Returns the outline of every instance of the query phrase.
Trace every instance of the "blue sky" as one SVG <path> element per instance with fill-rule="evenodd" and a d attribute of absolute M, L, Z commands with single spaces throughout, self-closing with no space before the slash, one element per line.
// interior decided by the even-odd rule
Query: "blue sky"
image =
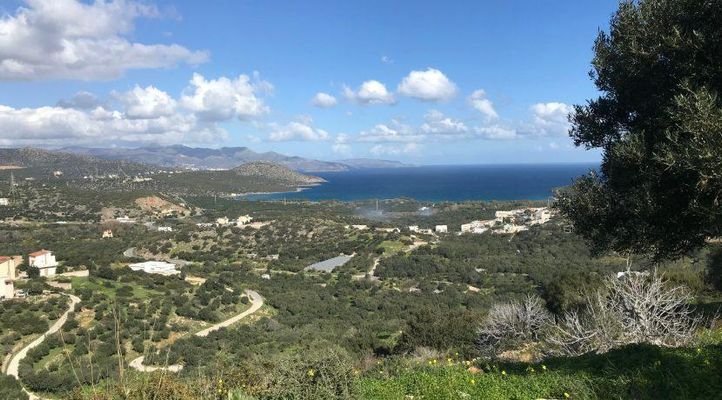
<path fill-rule="evenodd" d="M 0 127 L 0 146 L 134 146 L 178 143 L 203 147 L 242 146 L 328 160 L 356 157 L 386 158 L 421 164 L 448 164 L 597 161 L 600 154 L 572 147 L 564 117 L 572 105 L 597 95 L 588 75 L 592 44 L 598 30 L 606 27 L 617 1 L 365 1 L 361 2 L 323 1 L 291 2 L 263 1 L 132 1 L 80 2 L 76 0 L 32 0 L 0 2 Z"/>

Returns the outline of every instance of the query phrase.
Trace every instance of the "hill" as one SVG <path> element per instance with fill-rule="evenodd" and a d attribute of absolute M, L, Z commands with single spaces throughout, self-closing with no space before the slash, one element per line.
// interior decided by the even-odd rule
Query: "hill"
<path fill-rule="evenodd" d="M 258 153 L 246 147 L 225 147 L 217 149 L 188 147 L 181 145 L 157 146 L 137 148 L 95 148 L 69 147 L 61 150 L 79 154 L 89 155 L 110 160 L 119 160 L 138 161 L 164 167 L 199 169 L 230 169 L 242 164 L 259 161 L 272 162 L 301 172 L 319 172 L 344 171 L 350 168 L 346 165 L 339 163 L 321 161 L 292 156 L 288 156 L 274 152 L 268 152 Z"/>
<path fill-rule="evenodd" d="M 148 174 L 157 171 L 157 167 L 146 165 L 141 163 L 123 160 L 108 160 L 86 155 L 81 155 L 64 152 L 49 151 L 35 148 L 17 148 L 13 149 L 0 149 L 0 167 L 14 167 L 15 173 L 17 177 L 32 176 L 37 179 L 53 177 L 56 170 L 63 174 L 55 174 L 66 178 L 81 178 L 85 176 L 119 175 L 119 176 Z"/>
<path fill-rule="evenodd" d="M 154 146 L 138 148 L 100 148 L 68 147 L 61 150 L 63 151 L 110 160 L 125 160 L 146 163 L 168 168 L 209 169 L 230 169 L 242 164 L 259 161 L 271 162 L 301 172 L 335 172 L 367 168 L 387 168 L 405 166 L 404 164 L 395 161 L 368 159 L 352 159 L 332 162 L 285 155 L 275 152 L 256 152 L 246 147 L 224 147 L 216 149 L 187 147 L 182 145 Z"/>

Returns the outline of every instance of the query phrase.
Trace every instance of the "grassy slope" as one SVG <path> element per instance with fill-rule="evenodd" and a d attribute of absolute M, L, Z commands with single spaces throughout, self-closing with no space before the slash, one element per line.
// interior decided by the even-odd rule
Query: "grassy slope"
<path fill-rule="evenodd" d="M 567 398 L 578 399 L 709 399 L 722 398 L 722 343 L 687 349 L 668 349 L 645 345 L 637 345 L 619 349 L 603 355 L 590 355 L 574 358 L 550 359 L 542 365 L 502 364 L 485 368 L 484 372 L 472 374 L 459 364 L 439 366 L 417 366 L 385 378 L 365 377 L 358 382 L 362 398 L 386 400 L 405 398 L 444 399 L 475 398 L 492 399 Z"/>

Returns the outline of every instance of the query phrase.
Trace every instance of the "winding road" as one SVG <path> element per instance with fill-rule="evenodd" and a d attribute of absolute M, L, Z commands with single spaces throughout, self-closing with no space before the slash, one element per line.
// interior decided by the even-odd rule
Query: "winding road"
<path fill-rule="evenodd" d="M 67 320 L 69 313 L 73 311 L 75 307 L 81 300 L 81 299 L 73 295 L 66 295 L 70 298 L 71 302 L 67 310 L 45 333 L 23 348 L 12 357 L 8 365 L 6 374 L 14 377 L 19 380 L 19 363 L 26 357 L 28 352 L 41 344 L 46 338 L 46 337 L 55 333 L 60 330 Z M 33 393 L 23 389 L 28 395 L 31 400 L 42 400 L 42 398 Z"/>
<path fill-rule="evenodd" d="M 195 333 L 195 336 L 202 337 L 207 337 L 210 333 L 229 326 L 250 315 L 258 311 L 264 305 L 264 299 L 258 292 L 251 290 L 244 291 L 251 301 L 251 307 L 243 312 L 233 317 L 202 330 Z M 147 366 L 143 365 L 144 357 L 143 355 L 132 360 L 129 364 L 130 367 L 139 371 L 144 372 L 162 371 L 177 372 L 183 368 L 183 365 L 178 364 L 174 364 L 161 367 L 155 366 Z"/>

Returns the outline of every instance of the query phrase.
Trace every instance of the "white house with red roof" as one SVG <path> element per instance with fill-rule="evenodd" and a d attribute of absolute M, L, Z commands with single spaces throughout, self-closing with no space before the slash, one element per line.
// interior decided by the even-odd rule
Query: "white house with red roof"
<path fill-rule="evenodd" d="M 42 249 L 42 250 L 35 252 L 29 254 L 28 261 L 29 265 L 38 268 L 40 271 L 40 276 L 47 277 L 55 275 L 58 264 L 55 257 L 52 252 L 48 250 Z"/>

